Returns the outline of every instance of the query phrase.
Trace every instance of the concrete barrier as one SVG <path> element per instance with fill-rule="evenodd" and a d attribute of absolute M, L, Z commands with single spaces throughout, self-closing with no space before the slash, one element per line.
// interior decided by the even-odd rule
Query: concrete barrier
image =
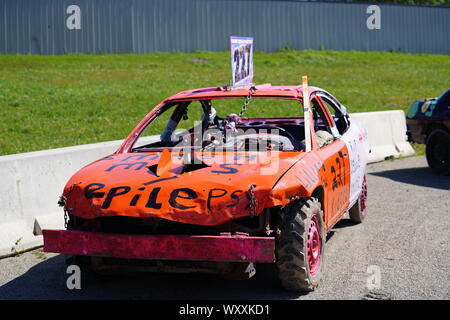
<path fill-rule="evenodd" d="M 0 157 L 0 257 L 8 255 L 42 245 L 42 229 L 58 229 L 64 227 L 63 210 L 56 204 L 66 182 L 77 170 L 95 160 L 112 153 L 119 147 L 122 141 L 114 141 L 19 154 Z M 383 111 L 377 112 L 350 114 L 352 118 L 363 124 L 367 130 L 372 152 L 369 157 L 369 162 L 381 161 L 388 157 L 394 157 L 410 155 L 415 153 L 406 140 L 406 125 L 403 111 Z M 155 139 L 148 136 L 148 141 Z"/>
<path fill-rule="evenodd" d="M 64 228 L 63 210 L 56 204 L 66 182 L 74 173 L 84 166 L 102 157 L 113 153 L 121 144 L 122 140 L 113 141 L 69 147 L 10 155 L 0 157 L 0 257 L 5 256 L 42 245 L 42 229 Z M 153 139 L 150 137 L 144 141 Z"/>
<path fill-rule="evenodd" d="M 369 144 L 371 148 L 371 152 L 368 159 L 369 163 L 377 162 L 386 160 L 387 158 L 413 155 L 415 152 L 407 140 L 405 113 L 401 110 L 392 110 L 390 111 L 386 111 L 359 113 L 350 114 L 351 119 L 354 119 L 362 124 L 367 129 Z"/>

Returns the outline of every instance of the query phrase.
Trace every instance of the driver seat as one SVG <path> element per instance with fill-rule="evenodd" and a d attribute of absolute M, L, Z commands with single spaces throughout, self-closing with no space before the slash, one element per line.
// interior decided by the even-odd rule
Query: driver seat
<path fill-rule="evenodd" d="M 334 138 L 332 134 L 327 131 L 323 130 L 319 130 L 315 132 L 315 137 L 318 147 L 321 148 L 328 145 L 334 141 Z"/>

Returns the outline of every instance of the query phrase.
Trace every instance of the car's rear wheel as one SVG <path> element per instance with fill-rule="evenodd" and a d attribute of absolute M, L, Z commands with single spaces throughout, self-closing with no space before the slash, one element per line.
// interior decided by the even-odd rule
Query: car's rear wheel
<path fill-rule="evenodd" d="M 324 229 L 323 214 L 320 202 L 315 198 L 307 198 L 292 203 L 287 206 L 282 215 L 282 221 L 280 227 L 281 232 L 277 240 L 276 249 L 278 273 L 282 286 L 288 290 L 295 291 L 313 291 L 318 285 L 320 280 L 324 257 L 325 233 Z"/>
<path fill-rule="evenodd" d="M 350 220 L 355 223 L 361 223 L 364 219 L 366 215 L 367 199 L 367 190 L 366 177 L 364 176 L 363 180 L 361 193 L 359 197 L 357 202 L 350 208 L 349 213 Z"/>
<path fill-rule="evenodd" d="M 435 129 L 428 137 L 426 143 L 426 156 L 428 164 L 432 170 L 434 170 L 437 174 L 446 175 L 450 175 L 450 135 L 447 131 L 440 129 Z"/>

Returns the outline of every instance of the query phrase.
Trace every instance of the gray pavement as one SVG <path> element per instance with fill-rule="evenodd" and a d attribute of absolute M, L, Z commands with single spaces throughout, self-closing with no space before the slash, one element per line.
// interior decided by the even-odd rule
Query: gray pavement
<path fill-rule="evenodd" d="M 337 224 L 327 238 L 324 271 L 320 287 L 315 291 L 306 295 L 294 294 L 281 289 L 276 278 L 273 265 L 258 265 L 256 276 L 249 281 L 232 281 L 213 275 L 192 274 L 188 275 L 172 274 L 152 274 L 126 275 L 105 279 L 99 279 L 91 274 L 83 274 L 81 290 L 68 290 L 66 286 L 66 268 L 63 255 L 43 253 L 40 249 L 0 260 L 0 299 L 195 299 L 446 299 L 450 299 L 450 177 L 437 176 L 428 168 L 424 157 L 413 157 L 369 165 L 367 176 L 369 197 L 367 218 L 361 225 L 352 225 L 346 218 Z"/>

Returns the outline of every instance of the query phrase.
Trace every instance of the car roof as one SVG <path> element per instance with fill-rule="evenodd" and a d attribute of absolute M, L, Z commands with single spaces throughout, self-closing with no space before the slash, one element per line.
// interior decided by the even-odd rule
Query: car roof
<path fill-rule="evenodd" d="M 231 89 L 225 85 L 221 87 L 212 87 L 189 90 L 178 93 L 164 100 L 167 102 L 171 101 L 184 100 L 218 99 L 221 98 L 236 98 L 247 97 L 250 87 Z M 294 86 L 274 86 L 270 84 L 254 85 L 255 90 L 251 97 L 270 97 L 290 99 L 302 98 L 302 85 Z M 320 91 L 327 92 L 324 90 L 317 87 L 309 86 L 308 90 L 310 94 L 316 91 Z"/>

